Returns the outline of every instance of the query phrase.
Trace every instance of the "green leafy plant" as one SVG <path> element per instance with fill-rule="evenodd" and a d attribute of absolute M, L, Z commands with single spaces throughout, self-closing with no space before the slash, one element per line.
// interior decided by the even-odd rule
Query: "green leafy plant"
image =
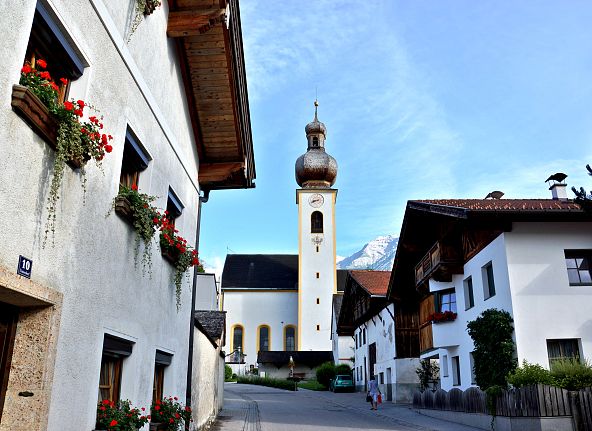
<path fill-rule="evenodd" d="M 122 400 L 115 403 L 108 400 L 103 400 L 97 404 L 97 413 L 96 428 L 112 431 L 136 431 L 148 422 L 149 418 L 145 413 L 145 408 L 133 408 L 129 400 Z"/>
<path fill-rule="evenodd" d="M 187 244 L 187 240 L 180 236 L 175 228 L 173 221 L 168 218 L 169 214 L 166 210 L 160 221 L 160 243 L 161 251 L 169 256 L 174 263 L 175 271 L 174 278 L 174 282 L 176 290 L 176 298 L 177 310 L 180 306 L 180 301 L 182 281 L 183 277 L 187 270 L 193 266 L 199 265 L 198 252 Z"/>
<path fill-rule="evenodd" d="M 132 222 L 136 235 L 136 240 L 135 255 L 137 259 L 139 251 L 140 242 L 144 242 L 144 250 L 142 258 L 142 264 L 151 267 L 151 243 L 157 229 L 161 224 L 162 215 L 152 204 L 158 197 L 139 192 L 138 188 L 136 184 L 132 184 L 131 188 L 124 185 L 120 186 L 119 193 L 113 200 L 112 209 L 116 207 L 117 202 L 121 199 L 125 199 L 129 204 Z"/>
<path fill-rule="evenodd" d="M 225 381 L 230 381 L 232 380 L 232 376 L 233 374 L 232 369 L 229 365 L 225 365 Z"/>
<path fill-rule="evenodd" d="M 167 431 L 177 431 L 183 424 L 188 425 L 191 421 L 191 408 L 188 406 L 184 406 L 178 401 L 178 397 L 166 397 L 161 400 L 157 400 L 152 403 L 151 410 L 151 421 L 155 423 L 164 423 L 167 427 Z"/>
<path fill-rule="evenodd" d="M 523 360 L 522 365 L 518 367 L 508 375 L 507 380 L 508 383 L 517 388 L 530 385 L 539 384 L 553 385 L 554 381 L 549 371 L 540 365 L 538 364 L 530 364 L 527 360 Z"/>
<path fill-rule="evenodd" d="M 352 373 L 352 368 L 347 364 L 339 364 L 335 366 L 335 374 L 338 375 L 351 375 Z"/>
<path fill-rule="evenodd" d="M 580 204 L 583 209 L 587 211 L 592 211 L 592 192 L 588 194 L 583 187 L 579 187 L 579 191 L 576 187 L 572 187 L 572 191 L 576 196 L 575 201 Z M 592 169 L 588 163 L 586 167 L 588 175 L 592 176 Z"/>
<path fill-rule="evenodd" d="M 434 361 L 429 359 L 424 359 L 420 361 L 420 366 L 415 371 L 417 375 L 419 380 L 420 390 L 424 391 L 430 388 L 430 384 L 437 380 L 439 375 L 439 368 L 438 364 Z"/>
<path fill-rule="evenodd" d="M 551 365 L 550 374 L 553 380 L 553 385 L 569 390 L 578 390 L 583 388 L 592 386 L 592 366 L 589 360 L 582 362 L 577 359 L 563 359 L 554 361 Z"/>
<path fill-rule="evenodd" d="M 491 426 L 493 430 L 496 413 L 495 409 L 497 398 L 503 389 L 507 388 L 506 377 L 513 372 L 517 365 L 514 357 L 515 345 L 512 338 L 513 330 L 513 320 L 510 314 L 505 310 L 489 309 L 482 312 L 480 316 L 467 324 L 467 330 L 473 341 L 475 348 L 473 352 L 475 377 L 477 385 L 487 393 L 487 404 L 492 417 Z"/>
<path fill-rule="evenodd" d="M 331 362 L 325 362 L 316 369 L 316 377 L 318 382 L 324 386 L 328 387 L 331 380 L 335 378 L 336 374 L 336 370 L 335 365 Z"/>
<path fill-rule="evenodd" d="M 101 167 L 101 163 L 106 153 L 112 152 L 112 147 L 109 143 L 112 139 L 111 135 L 102 133 L 103 126 L 102 117 L 90 116 L 87 121 L 82 120 L 85 108 L 91 111 L 98 111 L 94 107 L 81 100 L 73 100 L 60 103 L 58 96 L 60 87 L 56 84 L 47 69 L 47 62 L 38 59 L 33 66 L 27 63 L 21 70 L 20 84 L 27 87 L 43 102 L 50 112 L 59 122 L 53 171 L 53 175 L 50 184 L 47 206 L 48 216 L 43 244 L 44 246 L 50 231 L 55 236 L 56 213 L 65 164 L 69 161 L 73 161 L 80 166 L 80 172 L 82 176 L 82 188 L 86 191 L 86 176 L 85 166 L 88 160 L 93 159 L 98 167 Z M 61 84 L 65 86 L 69 82 L 64 78 L 60 78 Z"/>

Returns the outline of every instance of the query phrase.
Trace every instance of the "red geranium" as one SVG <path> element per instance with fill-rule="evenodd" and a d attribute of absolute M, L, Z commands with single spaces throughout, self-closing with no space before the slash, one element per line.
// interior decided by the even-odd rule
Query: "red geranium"
<path fill-rule="evenodd" d="M 72 102 L 66 101 L 63 105 L 66 110 L 68 111 L 72 111 L 74 106 Z"/>
<path fill-rule="evenodd" d="M 40 59 L 36 61 L 36 65 L 40 67 L 41 68 L 45 69 L 47 67 L 47 63 L 44 60 Z"/>

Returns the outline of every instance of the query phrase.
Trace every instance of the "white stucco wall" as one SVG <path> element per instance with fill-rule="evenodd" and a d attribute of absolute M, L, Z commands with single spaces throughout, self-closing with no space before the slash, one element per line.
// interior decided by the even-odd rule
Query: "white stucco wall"
<path fill-rule="evenodd" d="M 209 340 L 197 327 L 194 334 L 194 349 L 192 383 L 192 417 L 193 421 L 192 426 L 194 430 L 199 430 L 215 418 L 223 403 L 223 394 L 221 398 L 220 396 L 224 381 L 224 369 L 220 366 L 222 359 L 219 354 L 221 349 L 215 348 Z"/>
<path fill-rule="evenodd" d="M 36 0 L 22 0 L 17 7 L 9 2 L 0 7 L 0 28 L 6 29 L 0 52 L 4 62 L 0 72 L 0 96 L 3 102 L 0 111 L 0 204 L 3 209 L 0 225 L 0 265 L 14 271 L 19 253 L 34 260 L 32 280 L 64 294 L 48 426 L 49 430 L 80 430 L 94 428 L 103 337 L 106 332 L 135 342 L 132 355 L 123 362 L 121 398 L 131 400 L 136 405 L 149 406 L 152 396 L 155 349 L 174 354 L 172 363 L 165 372 L 165 393 L 182 397 L 185 393 L 191 292 L 190 278 L 184 279 L 180 310 L 176 311 L 172 266 L 161 258 L 157 247 L 153 246 L 151 275 L 134 265 L 134 231 L 116 215 L 105 217 L 117 192 L 126 128 L 130 126 L 153 159 L 139 180 L 140 191 L 159 197 L 154 204 L 165 209 L 168 189 L 171 185 L 186 208 L 175 225 L 190 244 L 195 241 L 198 194 L 195 182 L 198 169 L 195 147 L 174 47 L 166 36 L 166 3 L 141 25 L 129 45 L 122 38 L 121 16 L 110 16 L 123 7 L 119 0 L 54 0 L 47 2 L 88 63 L 82 78 L 71 84 L 70 97 L 83 99 L 99 108 L 104 116 L 105 131 L 113 135 L 113 152 L 105 157 L 102 172 L 91 163 L 87 165 L 87 192 L 84 206 L 79 174 L 66 165 L 57 214 L 55 245 L 41 246 L 47 214 L 45 207 L 55 153 L 10 108 L 12 85 L 18 82 L 31 27 Z"/>
<path fill-rule="evenodd" d="M 197 283 L 195 303 L 195 310 L 219 310 L 218 293 L 215 274 L 205 273 L 197 273 Z"/>
<path fill-rule="evenodd" d="M 331 336 L 332 295 L 337 292 L 336 279 L 335 214 L 335 204 L 337 191 L 330 189 L 298 189 L 297 198 L 299 217 L 299 323 L 298 350 L 332 351 Z M 315 211 L 320 211 L 323 215 L 323 234 L 311 234 L 311 214 Z M 320 194 L 323 198 L 323 203 L 318 207 L 310 206 L 309 199 L 313 194 Z M 318 244 L 312 242 L 313 236 L 322 237 L 322 242 Z"/>
<path fill-rule="evenodd" d="M 564 249 L 592 249 L 592 223 L 580 223 L 514 223 L 512 231 L 506 235 L 507 256 L 512 298 L 513 312 L 518 359 L 521 363 L 523 359 L 549 367 L 546 339 L 580 339 L 581 357 L 592 359 L 592 286 L 570 286 L 567 274 Z"/>
<path fill-rule="evenodd" d="M 291 325 L 297 328 L 297 291 L 223 291 L 223 310 L 227 311 L 226 320 L 226 349 L 228 354 L 235 349 L 232 343 L 233 329 L 236 325 L 242 325 L 244 332 L 243 338 L 245 361 L 248 370 L 250 365 L 257 367 L 257 330 L 260 325 L 268 325 L 270 329 L 270 350 L 284 350 L 284 326 Z"/>
<path fill-rule="evenodd" d="M 456 321 L 433 324 L 434 346 L 441 349 L 427 353 L 425 357 L 438 357 L 440 361 L 441 387 L 446 390 L 453 388 L 452 357 L 459 356 L 461 375 L 461 390 L 471 386 L 472 374 L 470 353 L 473 349 L 473 343 L 466 330 L 468 321 L 475 320 L 485 309 L 496 308 L 508 311 L 514 320 L 516 351 L 519 362 L 525 359 L 549 368 L 546 339 L 579 338 L 582 357 L 592 357 L 592 326 L 590 319 L 592 288 L 588 286 L 569 286 L 564 253 L 565 249 L 592 249 L 592 223 L 513 223 L 512 230 L 499 236 L 464 265 L 464 274 L 454 275 L 451 283 L 439 283 L 430 281 L 430 291 L 434 292 L 454 287 L 456 292 L 458 317 Z M 496 293 L 494 297 L 484 300 L 482 267 L 492 261 Z M 463 280 L 472 276 L 475 307 L 465 310 Z"/>

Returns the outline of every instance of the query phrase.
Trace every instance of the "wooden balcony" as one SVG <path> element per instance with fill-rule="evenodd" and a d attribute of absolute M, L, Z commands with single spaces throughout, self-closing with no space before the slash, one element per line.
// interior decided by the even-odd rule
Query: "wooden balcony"
<path fill-rule="evenodd" d="M 421 286 L 431 278 L 437 281 L 451 281 L 452 274 L 457 274 L 462 273 L 463 268 L 461 255 L 455 247 L 445 245 L 438 241 L 428 252 L 415 267 L 415 276 L 416 286 Z"/>

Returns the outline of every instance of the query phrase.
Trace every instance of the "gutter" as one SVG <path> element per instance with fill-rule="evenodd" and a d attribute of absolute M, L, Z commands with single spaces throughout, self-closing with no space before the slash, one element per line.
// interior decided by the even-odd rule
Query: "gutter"
<path fill-rule="evenodd" d="M 192 369 L 193 355 L 194 333 L 195 329 L 194 318 L 197 284 L 197 268 L 194 269 L 192 288 L 191 307 L 190 317 L 189 321 L 190 325 L 187 365 L 186 395 L 185 406 L 191 406 L 192 390 Z M 195 249 L 199 251 L 199 242 L 201 222 L 201 217 L 202 203 L 206 203 L 209 198 L 209 190 L 206 190 L 203 197 L 200 194 L 198 201 L 198 213 L 196 227 Z M 185 426 L 185 430 L 189 431 L 189 425 L 188 422 Z"/>

